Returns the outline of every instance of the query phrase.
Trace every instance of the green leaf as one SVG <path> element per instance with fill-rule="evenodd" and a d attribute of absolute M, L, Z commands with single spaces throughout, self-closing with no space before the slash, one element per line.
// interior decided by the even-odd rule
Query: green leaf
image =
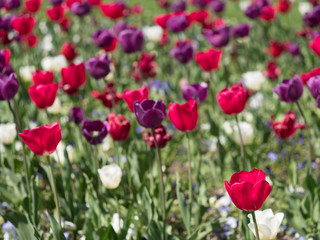
<path fill-rule="evenodd" d="M 177 174 L 176 188 L 176 192 L 178 200 L 180 210 L 182 219 L 186 228 L 188 232 L 191 232 L 190 216 L 189 209 L 188 209 L 183 195 L 180 191 L 180 186 L 179 175 Z"/>
<path fill-rule="evenodd" d="M 54 217 L 49 214 L 48 213 L 51 229 L 52 227 L 53 235 L 54 239 L 57 240 L 66 240 L 66 239 L 63 233 Z"/>

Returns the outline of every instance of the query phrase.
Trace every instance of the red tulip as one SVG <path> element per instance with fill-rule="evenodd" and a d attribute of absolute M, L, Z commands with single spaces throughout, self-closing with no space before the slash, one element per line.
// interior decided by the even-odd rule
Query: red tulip
<path fill-rule="evenodd" d="M 244 109 L 248 98 L 248 93 L 243 87 L 236 85 L 232 85 L 231 89 L 225 88 L 220 91 L 220 93 L 216 94 L 216 97 L 219 104 L 221 108 L 225 113 L 229 115 L 241 113 Z"/>
<path fill-rule="evenodd" d="M 279 57 L 283 52 L 285 49 L 285 44 L 284 44 L 280 42 L 274 41 L 273 40 L 269 42 L 269 48 L 266 49 L 266 52 L 270 54 L 275 58 Z"/>
<path fill-rule="evenodd" d="M 71 22 L 72 21 L 68 18 L 62 18 L 64 19 L 60 20 L 59 24 L 63 31 L 67 32 L 69 29 Z"/>
<path fill-rule="evenodd" d="M 25 41 L 30 48 L 32 48 L 36 46 L 38 42 L 38 39 L 36 35 L 31 34 L 27 36 L 24 38 L 23 36 L 22 41 Z"/>
<path fill-rule="evenodd" d="M 61 128 L 57 120 L 56 122 L 52 123 L 54 124 L 41 126 L 31 130 L 26 129 L 22 132 L 24 133 L 19 133 L 20 136 L 23 141 L 30 149 L 33 152 L 37 155 L 42 156 L 47 156 L 53 153 L 56 149 L 58 144 L 61 140 Z"/>
<path fill-rule="evenodd" d="M 75 45 L 69 42 L 65 42 L 62 46 L 60 52 L 61 50 L 61 53 L 65 56 L 68 61 L 71 61 L 75 59 L 78 54 L 77 55 L 76 47 Z"/>
<path fill-rule="evenodd" d="M 199 66 L 205 71 L 214 71 L 218 69 L 219 67 L 220 60 L 222 56 L 222 51 L 220 50 L 211 49 L 206 52 L 200 52 L 196 53 L 196 61 Z"/>
<path fill-rule="evenodd" d="M 320 36 L 315 37 L 313 40 L 312 39 L 309 43 L 309 45 L 310 49 L 314 51 L 314 53 L 316 53 L 320 58 Z"/>
<path fill-rule="evenodd" d="M 7 45 L 11 43 L 12 39 L 13 38 L 9 38 L 8 33 L 6 30 L 0 30 L 0 43 L 4 45 Z"/>
<path fill-rule="evenodd" d="M 94 6 L 99 6 L 101 4 L 101 0 L 87 0 L 87 2 Z"/>
<path fill-rule="evenodd" d="M 64 11 L 65 11 L 64 7 L 61 6 L 63 5 L 56 5 L 46 10 L 46 11 L 48 18 L 52 21 L 59 21 L 63 19 L 64 17 Z"/>
<path fill-rule="evenodd" d="M 106 52 L 111 52 L 115 50 L 117 46 L 118 41 L 117 38 L 113 38 L 113 39 L 110 45 L 103 48 Z"/>
<path fill-rule="evenodd" d="M 188 16 L 188 18 L 192 24 L 193 23 L 196 22 L 201 24 L 204 25 L 205 25 L 209 16 L 209 13 L 206 11 L 202 9 L 198 11 L 195 11 L 191 12 Z"/>
<path fill-rule="evenodd" d="M 162 14 L 154 17 L 154 20 L 155 24 L 159 25 L 161 28 L 166 29 L 167 27 L 167 21 L 172 15 L 172 13 L 168 13 L 170 14 Z"/>
<path fill-rule="evenodd" d="M 276 7 L 279 12 L 281 13 L 285 13 L 289 11 L 291 6 L 291 4 L 290 0 L 278 0 Z"/>
<path fill-rule="evenodd" d="M 46 71 L 36 70 L 36 72 L 32 73 L 32 78 L 34 85 L 47 84 L 53 83 L 54 79 L 54 75 L 53 72 L 49 71 Z"/>
<path fill-rule="evenodd" d="M 35 18 L 34 18 L 30 16 L 22 16 L 14 18 L 11 22 L 13 29 L 17 31 L 20 35 L 26 35 L 32 32 L 33 29 L 35 24 Z"/>
<path fill-rule="evenodd" d="M 117 105 L 120 100 L 121 100 L 122 96 L 122 94 L 120 93 L 116 93 L 115 89 L 114 88 L 114 83 L 110 82 L 109 82 L 107 87 L 105 87 L 102 93 L 97 91 L 91 91 L 91 96 L 96 99 L 99 100 L 101 100 L 105 107 L 110 108 L 110 109 L 116 106 L 113 105 Z"/>
<path fill-rule="evenodd" d="M 246 171 L 242 171 L 233 174 L 230 180 L 230 184 L 228 181 L 225 181 L 225 186 L 228 193 L 231 199 L 235 206 L 241 210 L 246 211 L 254 211 L 259 210 L 266 199 L 269 195 L 272 189 L 270 185 L 265 179 L 265 175 L 263 171 L 258 169 L 254 169 L 250 172 Z"/>
<path fill-rule="evenodd" d="M 110 131 L 109 133 L 112 139 L 116 141 L 122 141 L 126 140 L 129 136 L 131 125 L 129 121 L 122 115 L 120 114 L 111 113 L 107 116 L 107 120 L 110 126 Z"/>
<path fill-rule="evenodd" d="M 192 131 L 196 127 L 198 120 L 198 106 L 196 101 L 191 98 L 189 101 L 182 105 L 181 105 L 177 103 L 170 103 L 169 105 L 168 116 L 170 120 L 177 129 L 184 132 L 188 131 Z"/>
<path fill-rule="evenodd" d="M 282 139 L 285 139 L 289 137 L 292 137 L 296 130 L 299 129 L 303 129 L 306 127 L 305 124 L 297 123 L 295 123 L 297 117 L 294 112 L 290 111 L 285 114 L 283 121 L 274 121 L 274 117 L 272 115 L 271 118 L 271 124 L 270 126 L 278 137 Z"/>
<path fill-rule="evenodd" d="M 84 63 L 81 63 L 77 65 L 73 63 L 71 63 L 68 67 L 64 68 L 61 69 L 61 71 L 62 79 L 60 83 L 62 88 L 66 93 L 71 94 L 77 93 L 79 88 L 85 84 L 86 82 L 86 74 L 85 70 Z"/>
<path fill-rule="evenodd" d="M 134 62 L 133 65 L 134 70 L 132 74 L 133 78 L 138 82 L 143 79 L 147 79 L 156 75 L 155 68 L 157 67 L 157 63 L 154 61 L 155 55 L 153 54 L 149 54 L 146 52 L 142 52 L 139 58 L 139 60 L 138 62 Z"/>
<path fill-rule="evenodd" d="M 155 128 L 154 130 L 156 138 L 157 143 L 159 148 L 163 148 L 166 146 L 167 142 L 171 140 L 171 135 L 166 132 L 166 130 L 163 125 L 159 125 L 161 126 Z M 155 148 L 156 148 L 154 139 L 153 135 L 151 131 L 146 131 L 143 135 L 143 140 L 147 142 L 150 147 Z"/>
<path fill-rule="evenodd" d="M 128 89 L 123 91 L 123 96 L 122 96 L 128 107 L 131 112 L 133 112 L 133 106 L 135 101 L 137 101 L 141 102 L 144 100 L 149 98 L 149 91 L 147 87 L 146 86 L 142 86 L 142 88 L 135 90 L 130 90 Z"/>
<path fill-rule="evenodd" d="M 125 4 L 121 2 L 110 2 L 112 3 L 107 3 L 99 5 L 102 12 L 105 16 L 110 18 L 114 20 L 121 18 L 125 16 L 125 12 L 126 8 Z"/>
<path fill-rule="evenodd" d="M 81 3 L 81 0 L 66 0 L 67 7 L 70 9 L 73 4 L 77 2 L 80 3 Z"/>
<path fill-rule="evenodd" d="M 25 0 L 25 4 L 24 2 L 26 10 L 31 13 L 35 13 L 39 10 L 42 3 L 42 0 L 27 0 L 26 2 Z"/>
<path fill-rule="evenodd" d="M 263 20 L 269 22 L 273 21 L 275 19 L 276 13 L 275 9 L 271 6 L 265 6 L 262 10 L 260 17 Z"/>
<path fill-rule="evenodd" d="M 35 104 L 38 108 L 43 109 L 47 108 L 53 105 L 54 102 L 57 94 L 58 88 L 58 84 L 54 83 L 50 83 L 52 84 L 44 84 L 32 86 L 29 87 L 29 94 L 31 99 Z"/>
<path fill-rule="evenodd" d="M 272 61 L 268 61 L 267 64 L 267 70 L 266 70 L 262 73 L 271 80 L 275 80 L 279 77 L 278 76 L 281 72 L 281 71 L 278 67 L 276 63 L 277 62 Z"/>
<path fill-rule="evenodd" d="M 301 78 L 304 84 L 306 85 L 309 79 L 312 77 L 320 75 L 320 67 L 316 68 L 315 68 L 311 70 L 311 72 L 306 73 L 302 73 L 301 76 Z"/>

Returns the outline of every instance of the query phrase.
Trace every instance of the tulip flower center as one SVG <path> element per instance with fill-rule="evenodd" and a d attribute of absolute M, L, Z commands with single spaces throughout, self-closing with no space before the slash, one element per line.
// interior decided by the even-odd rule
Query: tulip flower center
<path fill-rule="evenodd" d="M 93 131 L 92 134 L 93 137 L 97 137 L 99 135 L 99 131 Z"/>

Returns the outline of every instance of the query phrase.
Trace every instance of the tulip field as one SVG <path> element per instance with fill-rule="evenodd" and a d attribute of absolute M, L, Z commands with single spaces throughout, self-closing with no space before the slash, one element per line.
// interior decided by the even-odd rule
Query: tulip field
<path fill-rule="evenodd" d="M 184 240 L 320 240 L 320 0 L 10 0 L 0 0 L 0 240 Z"/>

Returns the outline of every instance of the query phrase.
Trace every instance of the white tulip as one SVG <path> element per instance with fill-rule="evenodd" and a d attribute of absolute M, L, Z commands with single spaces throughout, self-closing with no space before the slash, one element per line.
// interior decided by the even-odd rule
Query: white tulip
<path fill-rule="evenodd" d="M 116 164 L 109 164 L 111 165 L 106 165 L 104 166 L 100 169 L 98 169 L 99 176 L 104 186 L 109 189 L 114 189 L 118 187 L 120 183 L 122 175 L 122 172 L 120 167 Z"/>
<path fill-rule="evenodd" d="M 248 145 L 252 143 L 253 137 L 253 128 L 251 124 L 247 122 L 239 122 L 239 124 L 241 135 L 243 142 L 244 145 Z M 235 141 L 239 146 L 241 143 L 241 141 L 238 127 L 236 126 L 234 126 L 234 135 Z"/>
<path fill-rule="evenodd" d="M 262 85 L 265 81 L 265 78 L 262 72 L 260 71 L 251 71 L 244 73 L 242 76 L 244 80 L 245 84 L 247 88 L 253 91 L 258 91 L 261 89 Z"/>
<path fill-rule="evenodd" d="M 240 9 L 243 11 L 248 7 L 249 7 L 250 3 L 250 1 L 240 1 L 239 4 Z"/>
<path fill-rule="evenodd" d="M 143 34 L 147 40 L 149 40 L 155 42 L 159 42 L 161 40 L 163 32 L 163 29 L 159 26 L 147 26 L 142 28 Z"/>
<path fill-rule="evenodd" d="M 74 148 L 70 145 L 69 144 L 66 148 L 65 145 L 63 142 L 60 142 L 57 147 L 55 153 L 54 151 L 51 155 L 54 159 L 57 162 L 62 165 L 65 163 L 65 150 L 67 151 L 68 157 L 71 164 L 73 161 L 74 152 Z"/>
<path fill-rule="evenodd" d="M 59 99 L 60 98 L 56 98 L 52 106 L 48 107 L 47 110 L 49 113 L 54 114 L 59 114 L 61 110 L 61 103 Z"/>
<path fill-rule="evenodd" d="M 259 211 L 255 211 L 256 220 L 257 220 L 258 229 L 260 240 L 270 240 L 275 239 L 279 229 L 281 223 L 284 217 L 284 213 L 278 213 L 274 216 L 272 209 L 267 209 L 263 211 L 257 210 Z M 252 214 L 247 215 L 249 216 L 250 222 L 248 225 L 251 231 L 256 235 L 255 230 Z"/>
<path fill-rule="evenodd" d="M 20 66 L 19 72 L 22 79 L 26 82 L 31 82 L 32 80 L 32 73 L 36 71 L 36 70 L 35 66 L 22 66 L 21 68 Z"/>
<path fill-rule="evenodd" d="M 12 123 L 9 123 L 5 124 L 0 124 L 0 143 L 5 144 L 12 144 L 15 139 L 17 135 L 16 126 L 16 125 Z"/>
<path fill-rule="evenodd" d="M 251 97 L 250 98 L 249 107 L 252 109 L 257 109 L 263 105 L 264 97 L 262 93 L 260 92 L 259 92 L 255 94 Z"/>
<path fill-rule="evenodd" d="M 298 6 L 298 9 L 301 14 L 301 15 L 305 15 L 307 12 L 311 11 L 313 7 L 311 3 L 307 2 L 300 2 Z"/>
<path fill-rule="evenodd" d="M 111 224 L 113 228 L 116 233 L 119 233 L 121 228 L 123 227 L 123 219 L 120 219 L 120 217 L 118 213 L 114 213 L 116 214 L 113 214 Z"/>
<path fill-rule="evenodd" d="M 67 66 L 67 61 L 64 55 L 60 55 L 52 57 L 48 56 L 46 57 L 41 60 L 41 65 L 43 69 L 44 70 L 58 72 L 60 72 L 62 68 Z"/>

